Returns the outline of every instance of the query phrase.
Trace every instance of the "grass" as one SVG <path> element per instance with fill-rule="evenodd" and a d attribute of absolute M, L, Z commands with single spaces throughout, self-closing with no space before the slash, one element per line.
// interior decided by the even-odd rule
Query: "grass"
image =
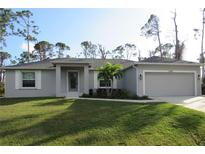
<path fill-rule="evenodd" d="M 205 145 L 205 113 L 166 103 L 148 104 L 138 104 L 118 102 L 88 101 L 90 100 L 66 100 L 59 98 L 34 98 L 30 99 L 0 99 L 0 145 Z"/>

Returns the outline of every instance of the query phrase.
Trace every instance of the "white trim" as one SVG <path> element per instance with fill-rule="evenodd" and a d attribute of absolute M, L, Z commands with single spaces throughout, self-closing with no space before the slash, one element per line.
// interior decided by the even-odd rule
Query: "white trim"
<path fill-rule="evenodd" d="M 177 66 L 175 65 L 180 66 L 201 66 L 204 64 L 198 63 L 150 63 L 146 62 L 148 63 L 144 62 L 139 62 L 141 63 L 135 63 L 135 65 L 173 65 Z"/>
<path fill-rule="evenodd" d="M 193 73 L 194 75 L 194 95 L 197 96 L 197 72 L 195 71 L 191 71 L 177 70 L 143 70 L 143 80 L 142 78 L 143 82 L 143 95 L 146 95 L 145 86 L 145 73 L 150 72 L 159 72 L 160 73 L 164 72 L 167 73 L 165 72 L 169 73 L 167 72 L 180 73 Z"/>
<path fill-rule="evenodd" d="M 94 82 L 93 80 L 94 84 L 94 89 L 97 89 L 98 87 L 98 72 L 96 71 L 92 72 L 94 73 Z"/>
<path fill-rule="evenodd" d="M 26 90 L 42 89 L 41 88 L 41 71 L 31 70 L 16 70 L 15 73 L 15 89 Z M 25 72 L 34 72 L 35 74 L 35 87 L 23 87 L 22 82 L 23 84 L 22 80 L 23 82 L 23 78 L 22 73 Z"/>
<path fill-rule="evenodd" d="M 15 89 L 20 89 L 20 88 L 22 84 L 21 75 L 21 71 L 17 70 L 15 72 Z"/>
<path fill-rule="evenodd" d="M 37 89 L 41 89 L 41 79 L 42 81 L 41 75 L 41 71 L 36 71 L 35 74 L 36 87 Z"/>
<path fill-rule="evenodd" d="M 100 81 L 105 80 L 103 79 L 98 79 L 98 88 L 111 88 L 113 86 L 105 87 L 101 87 L 100 85 Z M 111 79 L 110 81 L 112 86 L 112 84 L 113 84 Z"/>
<path fill-rule="evenodd" d="M 80 74 L 80 71 L 78 70 L 67 70 L 66 73 L 66 97 L 76 97 L 76 96 L 72 96 L 77 94 L 77 97 L 80 95 L 80 76 L 79 78 Z M 68 79 L 68 73 L 70 72 L 77 72 L 78 74 L 78 91 L 77 92 L 69 92 L 68 88 L 69 90 L 69 87 L 68 82 L 69 84 Z M 70 93 L 71 95 L 68 94 Z M 71 94 L 73 93 L 73 95 Z"/>

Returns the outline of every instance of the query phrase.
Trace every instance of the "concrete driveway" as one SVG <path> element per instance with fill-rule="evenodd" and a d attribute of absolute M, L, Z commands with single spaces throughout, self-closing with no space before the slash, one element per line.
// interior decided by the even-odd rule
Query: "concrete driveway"
<path fill-rule="evenodd" d="M 196 96 L 198 97 L 192 96 L 183 96 L 181 97 L 157 97 L 154 99 L 160 100 L 174 104 L 179 105 L 181 105 L 188 108 L 194 109 L 200 111 L 205 112 L 205 96 Z"/>

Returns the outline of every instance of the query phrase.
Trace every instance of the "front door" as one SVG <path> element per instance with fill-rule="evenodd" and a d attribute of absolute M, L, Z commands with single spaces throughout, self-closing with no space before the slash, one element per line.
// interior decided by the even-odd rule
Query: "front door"
<path fill-rule="evenodd" d="M 79 73 L 76 71 L 71 71 L 73 72 L 68 72 L 68 86 L 67 84 L 68 90 L 68 97 L 78 97 L 79 95 Z"/>

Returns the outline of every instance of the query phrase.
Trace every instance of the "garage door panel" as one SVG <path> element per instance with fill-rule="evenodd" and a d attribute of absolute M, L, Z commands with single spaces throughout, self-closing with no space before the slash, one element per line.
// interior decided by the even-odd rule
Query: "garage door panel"
<path fill-rule="evenodd" d="M 164 72 L 149 72 L 145 73 L 145 94 L 149 96 L 193 96 L 194 94 L 194 74 L 192 73 L 176 73 L 170 72 L 172 73 Z"/>

